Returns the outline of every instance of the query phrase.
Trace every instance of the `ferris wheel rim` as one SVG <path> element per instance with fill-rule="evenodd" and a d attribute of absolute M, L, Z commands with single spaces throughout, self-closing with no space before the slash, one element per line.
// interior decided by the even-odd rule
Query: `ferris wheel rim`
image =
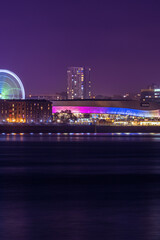
<path fill-rule="evenodd" d="M 0 69 L 0 73 L 5 73 L 10 75 L 16 79 L 20 86 L 22 93 L 22 98 L 20 99 L 25 99 L 25 92 L 24 87 L 21 80 L 20 79 L 15 73 L 9 70 L 5 69 Z"/>

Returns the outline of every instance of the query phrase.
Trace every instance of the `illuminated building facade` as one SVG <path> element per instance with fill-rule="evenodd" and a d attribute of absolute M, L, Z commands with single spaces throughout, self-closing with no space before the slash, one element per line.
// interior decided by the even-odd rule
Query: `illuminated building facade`
<path fill-rule="evenodd" d="M 52 103 L 50 101 L 46 100 L 26 100 L 26 122 L 29 123 L 33 122 L 36 123 L 48 123 L 52 121 Z"/>
<path fill-rule="evenodd" d="M 44 100 L 0 100 L 0 121 L 1 123 L 5 122 L 20 123 L 47 123 L 52 121 L 52 104 L 50 101 Z"/>
<path fill-rule="evenodd" d="M 68 99 L 90 99 L 91 97 L 91 83 L 90 74 L 91 70 L 90 68 L 82 67 L 69 67 L 67 70 L 67 95 Z"/>
<path fill-rule="evenodd" d="M 151 88 L 147 89 L 142 89 L 141 92 L 141 101 L 144 102 L 153 102 L 151 101 L 156 102 L 160 102 L 160 88 Z"/>
<path fill-rule="evenodd" d="M 70 100 L 66 101 L 53 101 L 52 111 L 53 115 L 54 113 L 69 110 L 73 113 L 78 114 L 89 114 L 96 115 L 94 114 L 103 115 L 107 115 L 124 116 L 136 117 L 145 118 L 160 118 L 160 104 L 155 102 L 151 102 L 147 104 L 142 104 L 141 101 L 133 100 L 82 100 L 68 101 Z"/>

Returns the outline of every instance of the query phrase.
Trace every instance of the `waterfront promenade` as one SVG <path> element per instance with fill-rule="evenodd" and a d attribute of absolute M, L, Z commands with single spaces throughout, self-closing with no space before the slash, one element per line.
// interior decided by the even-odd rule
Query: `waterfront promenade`
<path fill-rule="evenodd" d="M 0 125 L 0 133 L 128 133 L 160 133 L 160 127 L 158 126 L 104 126 L 96 125 L 98 126 L 92 125 L 57 125 L 53 124 L 45 125 L 37 125 L 17 124 L 4 124 Z"/>

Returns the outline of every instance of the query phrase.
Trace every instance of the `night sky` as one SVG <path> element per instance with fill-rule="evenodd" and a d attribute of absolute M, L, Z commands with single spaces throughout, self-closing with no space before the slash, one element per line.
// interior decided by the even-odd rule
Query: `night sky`
<path fill-rule="evenodd" d="M 15 72 L 22 80 L 27 93 L 54 93 L 66 90 L 66 72 L 67 66 L 90 66 L 92 69 L 92 84 L 94 93 L 108 95 L 131 92 L 137 92 L 141 89 L 152 83 L 160 84 L 160 5 L 159 1 L 149 0 L 151 1 L 131 0 L 126 1 L 120 0 L 112 0 L 108 1 L 99 0 L 95 1 L 85 0 L 78 1 L 74 0 L 62 0 L 28 1 L 6 0 L 1 2 L 0 19 L 1 36 L 0 34 L 0 68 L 8 69 Z"/>

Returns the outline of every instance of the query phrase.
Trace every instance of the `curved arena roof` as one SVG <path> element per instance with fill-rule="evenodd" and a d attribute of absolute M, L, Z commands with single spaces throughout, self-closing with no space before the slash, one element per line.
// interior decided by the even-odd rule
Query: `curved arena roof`
<path fill-rule="evenodd" d="M 59 112 L 67 110 L 71 110 L 74 113 L 79 113 L 100 114 L 108 114 L 125 115 L 141 117 L 160 117 L 160 104 L 152 102 L 147 104 L 144 104 L 139 101 L 135 101 L 131 100 L 127 101 L 127 100 L 123 101 L 117 100 L 88 100 L 84 100 L 80 101 L 76 100 L 76 101 L 72 100 L 66 101 L 53 101 L 53 105 L 52 110 L 53 113 Z"/>

